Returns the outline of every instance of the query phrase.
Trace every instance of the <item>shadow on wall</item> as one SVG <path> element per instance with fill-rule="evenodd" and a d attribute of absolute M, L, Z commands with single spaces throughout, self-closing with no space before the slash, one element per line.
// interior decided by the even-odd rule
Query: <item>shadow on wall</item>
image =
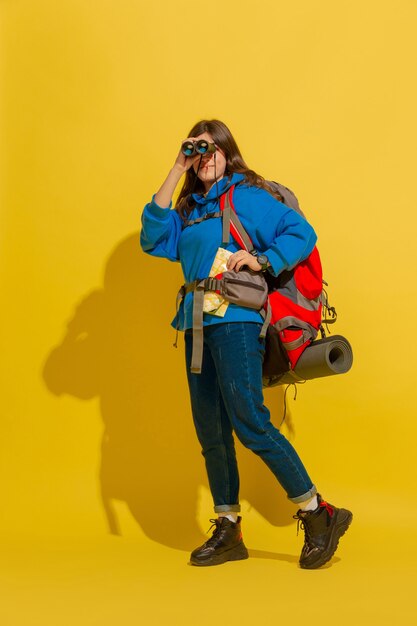
<path fill-rule="evenodd" d="M 113 251 L 105 267 L 103 288 L 90 292 L 77 307 L 61 343 L 53 349 L 44 366 L 44 381 L 54 395 L 68 394 L 83 400 L 99 396 L 104 429 L 101 447 L 100 479 L 101 497 L 111 534 L 122 534 L 112 500 L 125 501 L 133 516 L 149 538 L 168 546 L 188 550 L 201 542 L 201 534 L 196 521 L 197 494 L 199 485 L 207 485 L 203 460 L 192 422 L 185 371 L 184 354 L 172 348 L 175 333 L 169 323 L 171 312 L 165 305 L 169 296 L 174 315 L 175 296 L 181 279 L 178 266 L 144 255 L 139 248 L 138 233 L 123 240 Z M 281 526 L 292 522 L 293 506 L 266 466 L 255 455 L 238 444 L 238 454 L 241 479 L 241 496 L 273 525 Z M 282 414 L 282 388 L 267 391 L 277 413 Z M 286 426 L 292 432 L 291 418 L 287 410 Z M 278 426 L 282 418 L 279 414 L 274 421 Z M 169 294 L 161 296 L 161 289 L 165 289 Z"/>

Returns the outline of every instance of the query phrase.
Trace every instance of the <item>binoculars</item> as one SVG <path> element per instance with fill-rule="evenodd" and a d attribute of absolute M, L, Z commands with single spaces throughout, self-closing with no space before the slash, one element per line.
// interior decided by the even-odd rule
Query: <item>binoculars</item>
<path fill-rule="evenodd" d="M 203 155 L 208 154 L 212 154 L 216 152 L 216 147 L 214 143 L 209 143 L 208 141 L 201 139 L 202 140 L 195 141 L 187 140 L 182 143 L 181 152 L 187 157 L 195 156 L 197 154 Z"/>

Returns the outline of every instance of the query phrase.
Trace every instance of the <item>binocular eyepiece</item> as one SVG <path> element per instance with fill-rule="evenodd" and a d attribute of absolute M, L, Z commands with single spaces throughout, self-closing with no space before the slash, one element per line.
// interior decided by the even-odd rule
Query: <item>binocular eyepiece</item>
<path fill-rule="evenodd" d="M 187 157 L 195 156 L 197 154 L 203 155 L 208 154 L 212 154 L 216 152 L 216 148 L 215 144 L 202 139 L 196 141 L 187 140 L 182 143 L 181 152 Z"/>

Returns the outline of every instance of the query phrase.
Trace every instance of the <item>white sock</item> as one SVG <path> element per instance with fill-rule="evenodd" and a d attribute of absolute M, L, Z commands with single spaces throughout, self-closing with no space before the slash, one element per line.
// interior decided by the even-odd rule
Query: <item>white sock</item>
<path fill-rule="evenodd" d="M 317 509 L 318 507 L 318 500 L 316 495 L 312 498 L 302 503 L 300 503 L 300 509 L 303 511 L 313 511 Z"/>
<path fill-rule="evenodd" d="M 219 518 L 224 517 L 225 517 L 231 521 L 232 522 L 236 523 L 237 521 L 238 516 L 237 513 L 229 512 L 227 513 L 219 513 L 218 516 Z"/>

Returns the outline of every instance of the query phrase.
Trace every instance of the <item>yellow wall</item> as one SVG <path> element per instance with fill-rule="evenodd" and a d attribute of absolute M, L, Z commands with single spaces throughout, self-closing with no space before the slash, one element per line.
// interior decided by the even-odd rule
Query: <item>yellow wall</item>
<path fill-rule="evenodd" d="M 1 4 L 3 181 L 0 231 L 2 416 L 0 427 L 3 510 L 0 518 L 1 534 L 16 545 L 30 545 L 33 538 L 109 538 L 109 533 L 155 540 L 166 547 L 188 550 L 212 512 L 202 462 L 191 424 L 183 364 L 183 346 L 174 351 L 171 323 L 180 267 L 142 254 L 137 243 L 141 209 L 162 182 L 188 129 L 201 117 L 217 117 L 229 124 L 250 167 L 293 188 L 318 234 L 324 270 L 339 317 L 335 332 L 348 336 L 356 359 L 349 375 L 310 382 L 300 388 L 286 430 L 319 487 L 333 501 L 351 506 L 364 525 L 356 553 L 378 536 L 380 519 L 392 525 L 416 523 L 414 445 L 416 435 L 414 323 L 416 305 L 415 218 L 415 3 L 410 0 L 293 2 L 233 0 L 198 3 L 190 0 L 164 1 L 5 0 Z M 244 510 L 256 517 L 266 537 L 272 527 L 289 525 L 293 511 L 259 460 L 240 449 Z M 283 394 L 277 389 L 266 394 L 278 422 Z M 11 617 L 10 624 L 39 623 Z"/>

